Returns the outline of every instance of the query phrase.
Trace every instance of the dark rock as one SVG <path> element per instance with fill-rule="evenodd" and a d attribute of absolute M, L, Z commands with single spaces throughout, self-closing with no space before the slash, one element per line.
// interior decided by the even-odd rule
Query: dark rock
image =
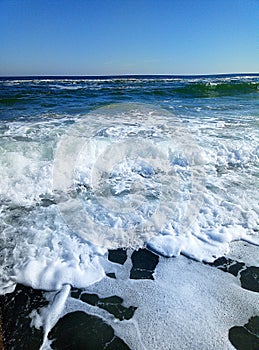
<path fill-rule="evenodd" d="M 259 292 L 259 267 L 257 267 L 251 266 L 253 267 L 248 267 L 244 270 L 241 273 L 240 279 L 242 288 L 256 292 Z"/>
<path fill-rule="evenodd" d="M 119 248 L 115 250 L 109 250 L 108 253 L 108 260 L 110 260 L 112 262 L 117 263 L 122 265 L 126 262 L 127 258 L 127 252 L 126 250 L 122 248 Z"/>
<path fill-rule="evenodd" d="M 122 320 L 126 319 L 127 320 L 131 319 L 133 317 L 134 313 L 137 308 L 132 306 L 128 307 L 126 307 L 122 305 L 123 301 L 123 299 L 117 296 L 112 296 L 104 298 L 99 298 L 98 294 L 93 294 L 81 292 L 79 299 L 82 301 L 94 306 L 96 306 L 105 310 L 114 315 L 117 319 Z M 73 293 L 71 296 L 74 297 Z"/>
<path fill-rule="evenodd" d="M 238 326 L 232 327 L 229 331 L 229 339 L 233 346 L 238 350 L 259 350 L 259 317 L 255 316 L 250 319 L 248 323 L 243 326 L 239 327 Z"/>
<path fill-rule="evenodd" d="M 15 291 L 12 293 L 0 296 L 0 304 L 2 325 L 3 341 L 5 350 L 13 349 L 34 350 L 38 350 L 42 344 L 43 338 L 43 333 L 42 329 L 38 330 L 33 327 L 30 327 L 31 319 L 29 315 L 33 309 L 38 309 L 48 304 L 44 297 L 43 291 L 35 290 L 31 288 L 19 285 L 17 285 Z"/>
<path fill-rule="evenodd" d="M 238 262 L 228 258 L 228 259 L 224 257 L 221 257 L 217 259 L 212 263 L 207 263 L 208 265 L 216 267 L 225 272 L 227 272 L 235 276 L 237 276 L 239 271 L 243 269 L 245 265 L 243 262 Z"/>
<path fill-rule="evenodd" d="M 75 288 L 71 288 L 71 292 L 69 293 L 71 293 L 71 297 L 78 299 L 79 299 L 82 292 L 82 290 L 80 289 Z"/>
<path fill-rule="evenodd" d="M 131 258 L 133 266 L 130 272 L 130 278 L 133 279 L 154 279 L 153 274 L 157 265 L 159 261 L 159 257 L 157 255 L 146 249 L 140 249 L 138 250 L 133 252 Z"/>
<path fill-rule="evenodd" d="M 231 259 L 223 257 L 220 257 L 212 263 L 204 263 L 215 267 L 216 267 L 222 271 L 230 273 L 235 276 L 238 276 L 239 271 L 240 273 L 240 279 L 242 288 L 256 292 L 259 292 L 259 267 L 252 266 L 250 267 L 246 267 L 244 263 L 242 262 L 235 261 Z"/>
<path fill-rule="evenodd" d="M 128 350 L 130 349 L 123 340 L 115 336 L 113 328 L 96 316 L 89 315 L 78 310 L 77 312 L 69 313 L 59 320 L 52 330 L 49 335 L 49 339 L 53 340 L 51 347 L 55 350 L 121 350 Z"/>

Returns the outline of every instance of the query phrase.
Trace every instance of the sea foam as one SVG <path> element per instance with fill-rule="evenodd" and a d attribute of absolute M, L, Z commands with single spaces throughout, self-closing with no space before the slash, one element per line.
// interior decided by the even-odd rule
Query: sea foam
<path fill-rule="evenodd" d="M 258 148 L 255 134 L 240 142 L 231 139 L 227 127 L 213 133 L 194 134 L 191 127 L 183 127 L 181 120 L 170 113 L 155 107 L 138 104 L 125 104 L 101 109 L 75 119 L 76 128 L 60 118 L 58 122 L 44 121 L 44 133 L 38 122 L 27 124 L 16 122 L 1 131 L 1 176 L 0 181 L 1 209 L 0 216 L 2 232 L 1 239 L 1 293 L 12 290 L 19 283 L 46 290 L 59 290 L 65 283 L 78 287 L 86 287 L 104 277 L 103 258 L 108 248 L 123 247 L 141 247 L 146 245 L 155 252 L 170 257 L 182 253 L 197 260 L 212 261 L 228 252 L 230 242 L 242 239 L 259 245 L 258 230 L 259 210 L 255 185 L 258 181 Z M 62 153 L 58 153 L 62 145 L 70 146 L 71 136 L 76 148 L 72 152 L 73 163 L 67 163 L 71 178 L 63 196 L 57 196 L 55 191 L 62 189 L 55 176 L 55 162 Z M 60 205 L 64 199 L 69 213 L 73 213 L 71 204 L 76 203 L 83 215 L 73 222 L 73 215 L 66 217 Z M 105 185 L 99 195 L 96 187 L 100 184 Z M 199 127 L 194 120 L 193 131 Z M 33 142 L 27 138 L 34 134 Z M 54 192 L 51 186 L 54 177 Z"/>

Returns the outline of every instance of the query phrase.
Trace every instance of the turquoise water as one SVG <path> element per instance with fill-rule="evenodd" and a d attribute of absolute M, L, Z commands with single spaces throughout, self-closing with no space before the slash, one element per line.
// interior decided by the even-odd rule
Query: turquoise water
<path fill-rule="evenodd" d="M 33 330 L 42 327 L 45 336 L 42 349 L 50 349 L 50 331 L 67 313 L 81 311 L 104 320 L 131 349 L 179 349 L 216 348 L 231 349 L 227 331 L 236 325 L 246 324 L 249 318 L 259 314 L 254 292 L 246 294 L 240 286 L 238 275 L 235 280 L 203 263 L 211 263 L 222 256 L 258 269 L 259 221 L 258 189 L 259 185 L 259 134 L 259 75 L 222 75 L 218 76 L 176 77 L 168 76 L 0 78 L 0 294 L 5 295 L 14 291 L 16 284 L 46 291 L 49 310 L 30 309 Z M 96 296 L 97 300 L 124 300 L 125 306 L 136 309 L 131 321 L 114 320 L 95 303 L 87 306 L 74 302 L 70 288 L 78 288 Z M 160 256 L 154 275 L 151 280 L 134 281 L 131 276 L 141 274 L 141 267 L 130 273 L 134 257 L 133 249 L 146 248 Z M 127 248 L 124 268 L 108 261 L 108 249 Z M 167 317 L 170 327 L 179 335 L 173 338 L 166 325 Z M 215 323 L 213 329 L 203 320 L 207 317 Z M 152 322 L 154 316 L 164 320 L 160 325 Z M 234 298 L 240 300 L 240 310 L 235 309 Z M 186 338 L 189 326 L 197 332 Z M 148 260 L 153 258 L 143 253 L 140 260 Z M 145 316 L 149 321 L 149 330 L 145 325 Z M 218 287 L 218 294 L 214 295 L 213 289 Z M 189 286 L 190 277 L 196 281 Z"/>

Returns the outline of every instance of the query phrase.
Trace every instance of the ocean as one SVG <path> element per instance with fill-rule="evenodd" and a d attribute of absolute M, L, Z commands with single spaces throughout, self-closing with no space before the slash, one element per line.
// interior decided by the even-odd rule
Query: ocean
<path fill-rule="evenodd" d="M 233 74 L 204 76 L 165 76 L 21 77 L 0 77 L 0 346 L 4 349 L 77 349 L 106 350 L 123 349 L 148 350 L 159 349 L 178 350 L 259 349 L 259 198 L 259 74 Z"/>

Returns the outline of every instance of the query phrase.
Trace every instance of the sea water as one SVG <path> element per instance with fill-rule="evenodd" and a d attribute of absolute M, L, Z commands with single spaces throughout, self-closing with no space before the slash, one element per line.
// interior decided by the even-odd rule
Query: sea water
<path fill-rule="evenodd" d="M 0 249 L 0 293 L 12 293 L 17 283 L 50 293 L 49 306 L 31 313 L 31 327 L 44 328 L 43 350 L 52 347 L 47 335 L 58 321 L 67 314 L 79 310 L 99 317 L 114 328 L 115 333 L 133 349 L 204 349 L 233 348 L 228 339 L 228 331 L 232 326 L 245 324 L 250 317 L 259 314 L 258 294 L 241 289 L 239 279 L 206 265 L 223 256 L 242 262 L 248 266 L 259 267 L 259 205 L 258 198 L 259 176 L 258 116 L 259 106 L 259 77 L 255 75 L 176 77 L 106 77 L 6 78 L 0 80 L 0 203 Z M 125 306 L 132 305 L 137 309 L 132 319 L 118 322 L 108 312 L 72 299 L 70 288 L 80 288 L 104 298 L 113 295 L 121 296 Z M 128 278 L 132 267 L 131 253 L 145 247 L 160 256 L 153 280 L 133 280 Z M 108 260 L 108 250 L 127 248 L 127 261 L 122 267 Z M 116 274 L 116 279 L 107 278 L 110 273 Z"/>

